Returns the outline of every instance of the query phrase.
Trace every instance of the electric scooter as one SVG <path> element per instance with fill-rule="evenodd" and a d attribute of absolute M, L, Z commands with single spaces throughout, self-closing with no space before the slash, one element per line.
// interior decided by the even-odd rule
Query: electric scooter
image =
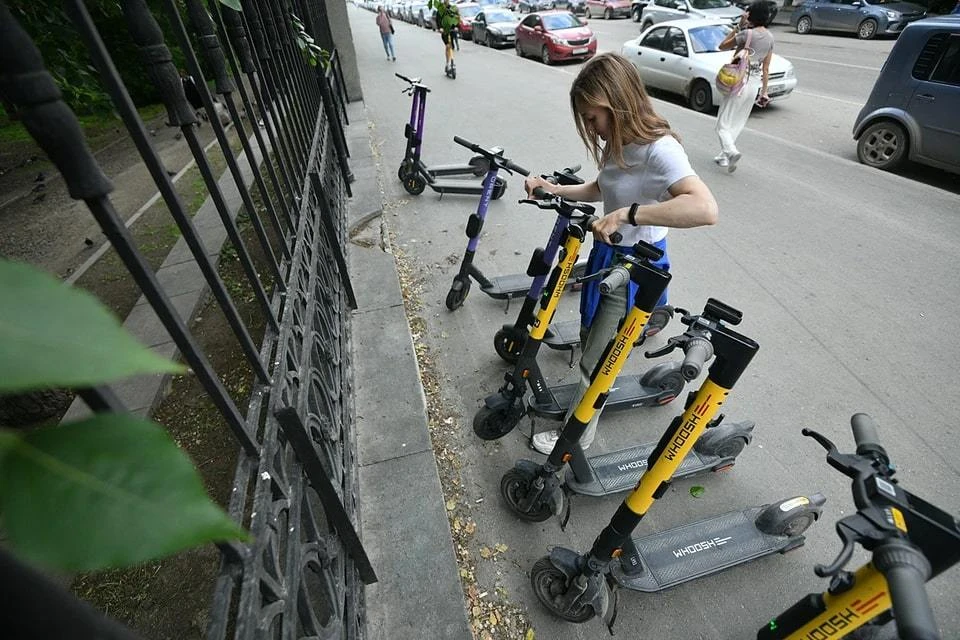
<path fill-rule="evenodd" d="M 545 200 L 521 200 L 546 209 L 556 209 L 559 215 L 572 219 L 563 236 L 564 246 L 562 257 L 545 291 L 544 299 L 512 372 L 506 374 L 505 383 L 496 393 L 486 397 L 474 417 L 473 428 L 478 437 L 485 440 L 497 439 L 511 432 L 525 414 L 546 415 L 555 420 L 556 400 L 549 390 L 536 360 L 545 333 L 555 312 L 565 284 L 587 232 L 585 216 L 575 214 L 575 210 L 594 212 L 593 207 L 582 203 L 570 203 L 555 195 Z M 657 364 L 641 376 L 625 376 L 616 379 L 616 387 L 623 385 L 625 390 L 604 391 L 605 406 L 612 406 L 615 401 L 618 409 L 663 405 L 675 399 L 688 381 L 684 376 L 685 369 L 679 362 Z M 619 258 L 625 264 L 615 272 L 642 278 L 650 289 L 658 292 L 656 303 L 665 288 L 657 289 L 659 280 L 642 269 L 629 270 L 631 266 L 648 264 L 645 260 L 662 258 L 662 251 L 641 241 L 634 248 L 636 255 L 621 254 Z M 662 355 L 686 344 L 687 339 L 677 338 L 656 355 Z M 632 336 L 631 350 L 642 334 L 646 319 Z M 532 393 L 529 402 L 524 402 L 528 385 Z M 602 290 L 609 285 L 605 282 L 600 285 Z M 601 277 L 602 273 L 586 277 Z M 622 353 L 625 359 L 629 349 Z M 623 366 L 620 360 L 617 372 Z"/>
<path fill-rule="evenodd" d="M 474 156 L 465 164 L 457 164 L 426 166 L 421 159 L 421 153 L 424 134 L 426 97 L 430 90 L 419 78 L 409 78 L 398 73 L 394 74 L 410 85 L 401 91 L 413 97 L 409 124 L 405 125 L 404 135 L 407 140 L 404 157 L 398 171 L 398 176 L 406 191 L 412 195 L 420 195 L 427 186 L 441 194 L 447 193 L 473 195 L 482 193 L 482 183 L 461 179 L 442 181 L 437 178 L 456 176 L 479 178 L 483 177 L 489 169 L 489 164 L 483 156 Z M 491 198 L 495 200 L 500 198 L 506 190 L 506 182 L 501 179 L 496 182 Z"/>
<path fill-rule="evenodd" d="M 832 638 L 857 637 L 870 626 L 888 631 L 894 623 L 898 633 L 893 636 L 909 640 L 936 640 L 940 638 L 924 584 L 960 561 L 960 520 L 903 489 L 894 478 L 895 469 L 877 436 L 875 424 L 869 416 L 859 413 L 852 416 L 851 425 L 857 446 L 856 453 L 840 453 L 831 441 L 815 431 L 803 429 L 803 435 L 811 437 L 827 450 L 826 460 L 831 467 L 853 479 L 852 490 L 857 512 L 836 522 L 836 530 L 843 543 L 840 553 L 830 565 L 815 565 L 815 575 L 831 578 L 827 592 L 807 595 L 758 631 L 757 640 L 807 640 L 811 638 Z M 873 554 L 871 561 L 854 571 L 844 569 L 858 544 Z"/>
<path fill-rule="evenodd" d="M 474 263 L 477 248 L 491 198 L 498 182 L 503 180 L 497 176 L 500 168 L 526 176 L 530 173 L 503 156 L 503 149 L 497 147 L 486 149 L 455 135 L 454 141 L 482 157 L 489 168 L 482 184 L 482 189 L 477 211 L 469 216 L 466 227 L 468 242 L 458 273 L 454 277 L 451 287 L 445 299 L 446 306 L 450 311 L 454 311 L 462 306 L 469 293 L 471 286 L 471 278 L 477 281 L 482 292 L 496 299 L 507 299 L 521 295 L 525 288 L 517 288 L 517 280 L 526 278 L 521 274 L 488 279 Z"/>
<path fill-rule="evenodd" d="M 826 499 L 820 494 L 798 496 L 768 505 L 745 508 L 641 538 L 631 538 L 631 534 L 657 499 L 664 495 L 673 476 L 711 422 L 759 348 L 754 341 L 717 322 L 709 337 L 715 358 L 705 380 L 682 414 L 672 421 L 648 459 L 648 469 L 597 538 L 586 555 L 558 546 L 535 564 L 531 572 L 531 584 L 539 601 L 554 615 L 578 624 L 600 615 L 612 631 L 617 605 L 612 585 L 652 593 L 769 555 L 793 550 L 804 543 L 803 533 L 819 516 Z M 617 344 L 629 349 L 630 339 L 621 331 L 601 364 L 590 390 L 565 426 L 546 463 L 538 467 L 534 476 L 519 465 L 505 475 L 500 490 L 512 512 L 528 521 L 546 506 L 562 507 L 549 497 L 559 496 L 557 472 L 574 457 L 582 454 L 577 443 L 613 377 L 606 368 L 617 359 Z M 702 341 L 686 350 L 685 365 L 702 366 L 710 356 L 710 349 Z M 652 299 L 640 300 L 643 288 L 624 325 L 639 314 L 638 307 L 652 308 Z"/>

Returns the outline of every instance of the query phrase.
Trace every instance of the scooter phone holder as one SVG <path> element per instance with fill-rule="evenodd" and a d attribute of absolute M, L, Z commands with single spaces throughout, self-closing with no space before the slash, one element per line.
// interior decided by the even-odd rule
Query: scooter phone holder
<path fill-rule="evenodd" d="M 715 320 L 724 321 L 731 325 L 739 325 L 742 319 L 742 312 L 720 301 L 713 298 L 709 298 L 705 305 L 702 315 Z"/>

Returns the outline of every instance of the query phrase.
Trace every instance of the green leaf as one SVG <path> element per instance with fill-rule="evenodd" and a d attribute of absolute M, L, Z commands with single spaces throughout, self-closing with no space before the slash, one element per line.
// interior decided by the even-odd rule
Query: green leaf
<path fill-rule="evenodd" d="M 58 386 L 92 386 L 136 374 L 183 371 L 181 366 L 157 356 L 140 344 L 124 331 L 114 316 L 90 294 L 80 289 L 64 285 L 51 276 L 26 265 L 0 259 L 0 367 L 0 393 Z"/>
<path fill-rule="evenodd" d="M 100 414 L 86 421 L 19 434 L 0 430 L 0 512 L 8 542 L 26 559 L 47 567 L 70 571 L 82 571 L 125 566 L 157 558 L 207 542 L 246 538 L 248 534 L 208 498 L 196 469 L 163 428 L 153 423 L 127 414 Z"/>
<path fill-rule="evenodd" d="M 698 498 L 702 497 L 705 493 L 705 487 L 697 485 L 690 488 L 690 493 L 692 497 Z"/>
<path fill-rule="evenodd" d="M 242 12 L 242 8 L 240 0 L 219 0 L 221 4 L 222 4 L 238 12 Z"/>

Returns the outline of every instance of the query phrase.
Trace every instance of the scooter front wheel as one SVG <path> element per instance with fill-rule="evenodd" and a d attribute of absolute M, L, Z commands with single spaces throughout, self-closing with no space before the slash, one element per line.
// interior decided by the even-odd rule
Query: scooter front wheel
<path fill-rule="evenodd" d="M 401 182 L 404 182 L 408 179 L 412 177 L 414 173 L 413 168 L 413 162 L 410 160 L 404 160 L 401 164 L 398 170 L 398 177 Z"/>
<path fill-rule="evenodd" d="M 566 594 L 569 589 L 568 579 L 564 573 L 555 567 L 549 556 L 545 556 L 536 562 L 531 571 L 531 585 L 536 596 L 540 603 L 554 615 L 567 621 L 577 623 L 587 622 L 595 616 L 595 610 L 590 606 L 584 605 L 573 611 L 560 607 L 558 601 Z"/>
<path fill-rule="evenodd" d="M 492 409 L 486 406 L 480 407 L 473 420 L 473 428 L 476 435 L 482 439 L 488 441 L 498 439 L 504 436 L 514 429 L 524 414 L 522 400 L 519 404 L 515 403 L 498 409 Z"/>
<path fill-rule="evenodd" d="M 420 195 L 424 190 L 426 186 L 426 181 L 421 175 L 414 175 L 403 181 L 403 185 L 406 191 L 412 195 Z"/>
<path fill-rule="evenodd" d="M 515 468 L 506 472 L 501 479 L 500 487 L 501 495 L 511 511 L 521 519 L 532 522 L 544 522 L 552 516 L 552 511 L 550 505 L 545 503 L 540 504 L 532 511 L 526 511 L 519 505 L 529 491 L 534 478 L 529 474 Z"/>
<path fill-rule="evenodd" d="M 516 364 L 523 347 L 525 336 L 513 327 L 499 329 L 494 337 L 494 347 L 497 355 L 510 364 Z"/>
<path fill-rule="evenodd" d="M 454 281 L 445 299 L 445 305 L 450 311 L 454 311 L 462 306 L 470 291 L 471 283 L 469 279 L 464 280 L 457 278 Z"/>

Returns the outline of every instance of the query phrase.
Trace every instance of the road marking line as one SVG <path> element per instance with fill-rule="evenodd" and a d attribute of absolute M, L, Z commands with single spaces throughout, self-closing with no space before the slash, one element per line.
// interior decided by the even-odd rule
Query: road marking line
<path fill-rule="evenodd" d="M 830 100 L 858 107 L 862 107 L 865 102 L 856 102 L 828 96 L 795 89 L 792 93 L 801 95 Z"/>
<path fill-rule="evenodd" d="M 875 71 L 880 71 L 882 68 L 858 65 L 815 59 L 794 56 L 791 55 L 786 59 L 791 60 L 797 60 L 808 61 L 823 64 L 827 64 L 851 68 Z"/>

